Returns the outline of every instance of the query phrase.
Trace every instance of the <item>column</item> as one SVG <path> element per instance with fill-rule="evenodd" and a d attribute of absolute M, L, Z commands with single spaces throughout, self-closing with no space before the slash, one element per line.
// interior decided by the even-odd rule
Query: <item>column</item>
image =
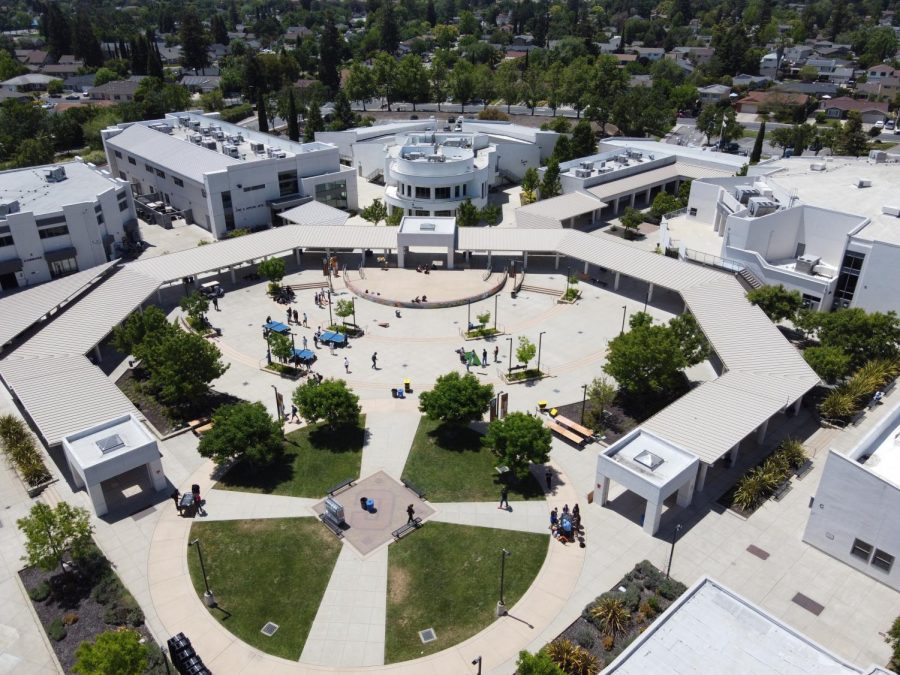
<path fill-rule="evenodd" d="M 690 506 L 693 497 L 695 486 L 695 478 L 692 478 L 681 487 L 678 491 L 676 501 L 677 505 L 683 508 Z"/>
<path fill-rule="evenodd" d="M 100 482 L 92 485 L 88 485 L 87 490 L 93 504 L 94 509 L 97 516 L 105 515 L 108 511 L 107 505 Z"/>
<path fill-rule="evenodd" d="M 523 255 L 523 271 L 522 269 L 523 273 L 527 267 L 528 256 L 528 252 L 524 250 Z"/>
<path fill-rule="evenodd" d="M 601 476 L 596 490 L 595 491 L 595 502 L 602 506 L 604 506 L 608 501 L 608 496 L 610 484 L 610 478 L 606 476 Z"/>
<path fill-rule="evenodd" d="M 797 416 L 800 412 L 803 398 L 801 395 L 801 397 L 797 399 L 793 405 L 793 415 Z"/>
<path fill-rule="evenodd" d="M 732 466 L 736 465 L 735 464 L 739 453 L 740 445 L 740 441 L 731 448 L 728 454 Z"/>
<path fill-rule="evenodd" d="M 554 269 L 558 270 L 559 269 L 560 255 L 557 253 L 555 256 L 555 265 Z"/>
<path fill-rule="evenodd" d="M 586 261 L 585 260 L 584 267 L 584 274 L 587 275 L 589 271 L 589 263 Z"/>
<path fill-rule="evenodd" d="M 404 268 L 404 253 L 406 247 L 402 246 L 398 246 L 397 253 L 397 262 L 398 268 Z"/>
<path fill-rule="evenodd" d="M 236 272 L 234 267 L 229 268 L 230 273 L 230 277 L 232 284 L 236 283 Z"/>
<path fill-rule="evenodd" d="M 762 445 L 764 442 L 767 431 L 769 420 L 767 420 L 758 427 L 757 432 L 756 440 L 757 444 Z"/>
<path fill-rule="evenodd" d="M 645 205 L 649 206 L 650 204 L 650 200 L 651 192 L 652 188 L 648 188 L 646 192 Z"/>
<path fill-rule="evenodd" d="M 657 531 L 659 527 L 661 516 L 662 504 L 659 502 L 653 502 L 648 500 L 645 511 L 643 529 L 648 535 L 654 535 Z"/>
<path fill-rule="evenodd" d="M 160 459 L 157 459 L 150 462 L 146 465 L 153 486 L 156 491 L 160 491 L 165 489 L 167 485 L 166 479 Z"/>
<path fill-rule="evenodd" d="M 696 492 L 702 492 L 704 488 L 707 472 L 709 465 L 704 462 L 699 462 L 699 469 L 695 487 Z"/>
<path fill-rule="evenodd" d="M 94 350 L 96 358 L 98 363 L 102 363 L 102 357 L 99 343 L 94 346 Z"/>
<path fill-rule="evenodd" d="M 630 196 L 630 207 L 632 207 L 633 208 L 635 204 L 636 193 L 632 193 Z"/>
<path fill-rule="evenodd" d="M 162 287 L 161 286 L 157 289 L 157 293 L 158 303 L 162 305 Z"/>
<path fill-rule="evenodd" d="M 301 249 L 299 248 L 295 248 L 294 251 L 295 257 L 295 261 L 297 265 L 300 265 L 301 261 Z"/>
<path fill-rule="evenodd" d="M 648 289 L 647 297 L 647 301 L 648 303 L 652 301 L 653 292 L 654 288 L 654 284 L 650 283 Z"/>
<path fill-rule="evenodd" d="M 618 272 L 615 272 L 614 285 L 614 290 L 617 291 L 619 287 L 620 279 L 620 272 L 616 271 Z"/>
<path fill-rule="evenodd" d="M 453 247 L 448 247 L 447 256 L 447 269 L 451 270 L 454 269 L 454 264 L 455 252 Z"/>

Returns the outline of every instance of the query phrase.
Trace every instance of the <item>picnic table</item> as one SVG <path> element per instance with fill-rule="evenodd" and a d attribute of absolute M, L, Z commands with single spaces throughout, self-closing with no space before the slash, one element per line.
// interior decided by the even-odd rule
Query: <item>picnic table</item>
<path fill-rule="evenodd" d="M 346 342 L 346 336 L 342 333 L 331 331 L 325 331 L 320 334 L 319 340 L 324 343 L 332 343 L 336 345 L 344 345 Z"/>
<path fill-rule="evenodd" d="M 555 421 L 585 437 L 590 437 L 594 434 L 593 430 L 587 428 L 561 415 L 555 415 Z"/>
<path fill-rule="evenodd" d="M 280 322 L 276 321 L 270 321 L 272 322 L 265 323 L 263 327 L 268 330 L 278 333 L 284 334 L 288 334 L 291 332 L 289 326 Z"/>
<path fill-rule="evenodd" d="M 305 363 L 309 363 L 316 360 L 316 354 L 311 350 L 305 349 L 301 349 L 293 348 L 293 356 L 301 361 Z"/>

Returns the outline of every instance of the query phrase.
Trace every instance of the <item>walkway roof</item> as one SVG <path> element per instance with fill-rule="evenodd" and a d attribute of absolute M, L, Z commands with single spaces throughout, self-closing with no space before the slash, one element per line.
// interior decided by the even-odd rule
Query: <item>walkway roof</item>
<path fill-rule="evenodd" d="M 317 225 L 343 226 L 350 216 L 347 212 L 314 200 L 282 212 L 280 215 L 288 224 L 304 225 L 308 224 Z"/>
<path fill-rule="evenodd" d="M 605 201 L 646 189 L 660 183 L 666 183 L 680 178 L 687 179 L 726 177 L 734 177 L 734 171 L 695 165 L 682 161 L 671 164 L 590 188 L 586 191 L 598 198 Z"/>
<path fill-rule="evenodd" d="M 540 227 L 539 221 L 548 221 L 544 227 L 562 227 L 562 222 L 572 218 L 604 208 L 607 204 L 588 192 L 576 191 L 519 207 L 515 211 L 518 228 Z"/>

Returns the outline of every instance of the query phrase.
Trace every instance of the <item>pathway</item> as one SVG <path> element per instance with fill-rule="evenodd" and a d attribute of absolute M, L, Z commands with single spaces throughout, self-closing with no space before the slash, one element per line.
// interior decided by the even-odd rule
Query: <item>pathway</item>
<path fill-rule="evenodd" d="M 197 516 L 197 521 L 212 520 L 260 519 L 271 518 L 313 517 L 312 505 L 322 500 L 287 496 L 261 494 L 215 489 L 204 494 L 206 516 Z"/>
<path fill-rule="evenodd" d="M 499 509 L 496 502 L 461 502 L 432 504 L 438 511 L 428 520 L 461 525 L 467 525 L 545 534 L 549 533 L 549 512 L 548 503 L 542 499 L 533 501 L 510 501 L 510 510 Z"/>
<path fill-rule="evenodd" d="M 420 415 L 416 408 L 415 401 L 392 400 L 364 402 L 363 407 L 366 418 L 367 433 L 361 461 L 360 478 L 364 478 L 381 470 L 396 478 L 401 476 L 418 426 Z"/>

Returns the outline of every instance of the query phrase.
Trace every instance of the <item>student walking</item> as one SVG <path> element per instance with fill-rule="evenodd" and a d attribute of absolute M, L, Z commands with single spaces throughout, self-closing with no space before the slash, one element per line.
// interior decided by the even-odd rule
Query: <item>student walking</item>
<path fill-rule="evenodd" d="M 299 316 L 298 312 L 295 308 L 293 311 L 293 320 L 295 324 L 299 325 Z"/>
<path fill-rule="evenodd" d="M 376 369 L 377 371 L 377 352 L 373 352 L 371 359 L 372 365 L 372 369 Z"/>
<path fill-rule="evenodd" d="M 212 303 L 215 310 L 218 311 L 219 311 L 218 301 L 217 297 L 214 296 L 212 299 Z"/>
<path fill-rule="evenodd" d="M 504 486 L 501 491 L 500 502 L 497 508 L 500 509 L 504 509 L 509 510 L 508 493 L 508 487 Z"/>
<path fill-rule="evenodd" d="M 291 408 L 291 416 L 290 421 L 292 422 L 296 421 L 298 424 L 300 420 L 298 416 L 298 409 L 296 405 L 292 405 Z"/>
<path fill-rule="evenodd" d="M 292 312 L 291 308 L 288 307 L 286 311 L 287 317 L 287 323 L 290 325 L 292 322 Z"/>
<path fill-rule="evenodd" d="M 307 313 L 306 315 L 305 311 L 302 315 L 302 324 L 304 327 L 308 327 Z M 296 319 L 296 315 L 295 313 L 295 317 Z"/>
<path fill-rule="evenodd" d="M 415 522 L 415 513 L 414 509 L 413 504 L 409 504 L 406 510 L 408 515 L 408 519 L 407 523 L 409 524 Z"/>
<path fill-rule="evenodd" d="M 552 473 L 551 469 L 547 468 L 545 474 L 546 488 L 548 492 L 552 489 Z"/>
<path fill-rule="evenodd" d="M 350 373 L 349 368 L 349 361 L 348 357 L 345 357 L 344 361 L 345 373 L 349 374 Z"/>
<path fill-rule="evenodd" d="M 177 510 L 179 514 L 181 514 L 180 495 L 179 491 L 176 488 L 171 495 L 174 502 Z"/>
<path fill-rule="evenodd" d="M 499 346 L 495 346 L 493 354 L 495 363 L 499 362 Z"/>
<path fill-rule="evenodd" d="M 308 341 L 306 336 L 304 336 L 303 335 L 302 340 L 303 349 L 306 350 L 307 348 Z"/>
<path fill-rule="evenodd" d="M 483 366 L 487 366 L 488 360 L 488 353 L 486 347 L 484 350 L 483 348 L 482 360 L 482 364 Z"/>

